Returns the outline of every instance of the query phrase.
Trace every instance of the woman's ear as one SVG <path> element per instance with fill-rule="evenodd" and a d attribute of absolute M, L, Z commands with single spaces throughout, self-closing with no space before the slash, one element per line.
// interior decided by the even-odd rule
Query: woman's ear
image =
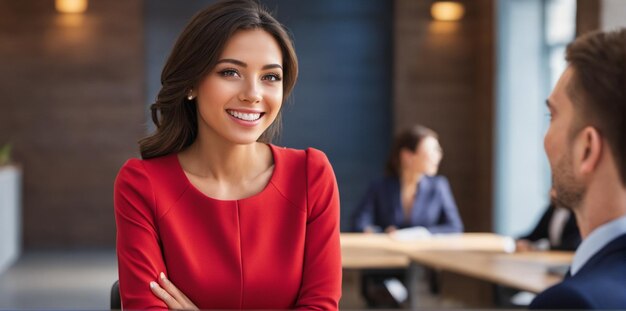
<path fill-rule="evenodd" d="M 413 157 L 414 153 L 408 149 L 404 148 L 402 148 L 399 153 L 400 167 L 402 167 L 409 164 L 412 160 L 412 155 Z"/>
<path fill-rule="evenodd" d="M 604 144 L 601 136 L 597 129 L 591 126 L 586 126 L 577 137 L 575 149 L 576 165 L 580 174 L 583 176 L 589 175 L 593 173 L 597 167 L 602 156 Z"/>

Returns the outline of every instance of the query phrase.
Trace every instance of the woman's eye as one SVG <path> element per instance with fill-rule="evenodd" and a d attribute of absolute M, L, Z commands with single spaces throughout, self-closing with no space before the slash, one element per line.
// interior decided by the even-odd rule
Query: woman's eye
<path fill-rule="evenodd" d="M 232 69 L 227 69 L 219 72 L 220 75 L 224 77 L 238 77 L 240 76 L 238 72 L 236 70 Z"/>
<path fill-rule="evenodd" d="M 280 75 L 276 74 L 268 74 L 263 77 L 263 80 L 272 81 L 281 81 L 281 79 Z"/>

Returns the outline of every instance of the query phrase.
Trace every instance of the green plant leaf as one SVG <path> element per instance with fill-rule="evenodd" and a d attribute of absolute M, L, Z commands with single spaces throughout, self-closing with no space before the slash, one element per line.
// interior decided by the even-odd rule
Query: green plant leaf
<path fill-rule="evenodd" d="M 8 143 L 6 144 L 0 148 L 0 166 L 7 165 L 10 163 L 11 159 L 11 151 L 12 147 L 11 144 Z"/>

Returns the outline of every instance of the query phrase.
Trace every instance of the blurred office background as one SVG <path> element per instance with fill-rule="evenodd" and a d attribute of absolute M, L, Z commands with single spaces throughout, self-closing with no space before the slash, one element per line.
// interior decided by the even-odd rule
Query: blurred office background
<path fill-rule="evenodd" d="M 336 173 L 341 195 L 342 230 L 349 230 L 349 216 L 372 179 L 381 176 L 392 136 L 399 129 L 418 122 L 437 130 L 445 154 L 440 173 L 448 177 L 467 231 L 518 235 L 528 230 L 537 220 L 548 201 L 550 174 L 543 150 L 543 135 L 548 123 L 544 101 L 564 67 L 563 56 L 565 45 L 581 32 L 624 26 L 626 19 L 626 0 L 454 0 L 464 8 L 464 15 L 457 21 L 438 21 L 431 15 L 432 0 L 320 0 L 316 1 L 262 0 L 293 33 L 301 71 L 291 102 L 284 109 L 284 132 L 276 144 L 298 148 L 315 147 L 327 153 Z M 147 112 L 159 89 L 160 71 L 177 36 L 193 14 L 213 1 L 205 0 L 89 0 L 83 13 L 61 13 L 53 0 L 0 0 L 0 147 L 10 143 L 12 165 L 0 166 L 0 172 L 18 172 L 17 184 L 0 175 L 0 202 L 18 209 L 0 206 L 0 308 L 108 308 L 108 289 L 117 276 L 114 250 L 115 230 L 112 202 L 113 180 L 127 158 L 139 156 L 136 141 L 153 129 Z"/>

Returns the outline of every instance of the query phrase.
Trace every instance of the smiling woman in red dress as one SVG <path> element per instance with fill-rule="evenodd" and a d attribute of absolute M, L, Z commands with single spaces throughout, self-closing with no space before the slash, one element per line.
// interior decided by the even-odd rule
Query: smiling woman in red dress
<path fill-rule="evenodd" d="M 294 150 L 268 144 L 279 128 L 281 106 L 294 86 L 297 74 L 297 60 L 288 34 L 276 20 L 254 1 L 220 1 L 197 14 L 180 36 L 163 70 L 162 86 L 156 102 L 150 109 L 158 131 L 139 142 L 143 159 L 131 159 L 121 169 L 115 183 L 115 209 L 121 298 L 124 309 L 170 308 L 175 309 L 286 309 L 336 310 L 341 293 L 341 266 L 339 236 L 339 197 L 334 173 L 325 155 L 316 149 Z"/>

